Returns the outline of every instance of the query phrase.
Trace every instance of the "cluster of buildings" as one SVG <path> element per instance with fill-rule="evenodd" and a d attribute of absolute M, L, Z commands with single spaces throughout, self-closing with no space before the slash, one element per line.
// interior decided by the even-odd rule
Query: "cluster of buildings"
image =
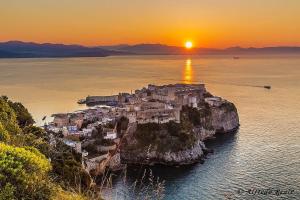
<path fill-rule="evenodd" d="M 64 136 L 64 137 L 73 136 L 78 137 L 82 136 L 86 137 L 90 136 L 92 132 L 94 129 L 94 127 L 100 124 L 106 124 L 112 121 L 113 119 L 109 117 L 106 116 L 106 113 L 110 112 L 110 108 L 101 106 L 102 107 L 91 108 L 84 110 L 77 111 L 70 113 L 63 113 L 53 114 L 52 117 L 54 118 L 52 123 L 51 123 L 47 126 L 48 130 L 50 130 L 57 133 L 61 131 Z M 83 127 L 84 123 L 86 125 Z"/>
<path fill-rule="evenodd" d="M 61 132 L 63 135 L 63 141 L 78 152 L 87 157 L 90 153 L 82 150 L 87 145 L 83 143 L 90 143 L 92 134 L 99 126 L 106 126 L 103 136 L 104 140 L 118 141 L 116 130 L 116 127 L 107 128 L 108 124 L 113 125 L 122 116 L 128 118 L 129 124 L 134 123 L 140 124 L 151 123 L 166 123 L 170 121 L 180 122 L 180 112 L 183 106 L 187 105 L 192 107 L 196 107 L 200 101 L 204 101 L 204 96 L 206 92 L 205 85 L 203 84 L 172 84 L 159 86 L 149 84 L 147 88 L 146 87 L 136 91 L 132 94 L 126 93 L 121 93 L 117 95 L 109 96 L 88 96 L 85 102 L 88 104 L 106 104 L 95 106 L 85 110 L 76 111 L 72 113 L 61 113 L 53 115 L 54 119 L 47 127 L 47 129 L 56 132 Z M 90 169 L 102 160 L 108 157 L 108 152 L 116 148 L 116 144 L 106 148 L 100 142 L 99 148 L 102 152 L 101 154 L 94 157 L 90 157 L 86 161 L 86 163 L 94 163 L 87 166 Z M 107 150 L 107 154 L 103 154 L 103 150 Z M 208 101 L 211 103 L 215 100 L 212 99 Z M 79 138 L 84 138 L 83 140 L 79 140 Z"/>
<path fill-rule="evenodd" d="M 126 112 L 123 114 L 128 118 L 130 122 L 136 122 L 141 124 L 146 123 L 154 122 L 155 123 L 166 123 L 170 121 L 180 122 L 180 116 L 181 106 L 188 105 L 193 107 L 197 107 L 197 105 L 203 98 L 205 92 L 206 92 L 204 84 L 172 84 L 168 85 L 158 86 L 154 85 L 150 85 L 146 88 L 142 88 L 141 90 L 136 90 L 134 95 L 130 96 L 127 102 L 123 103 L 124 108 L 126 108 Z"/>

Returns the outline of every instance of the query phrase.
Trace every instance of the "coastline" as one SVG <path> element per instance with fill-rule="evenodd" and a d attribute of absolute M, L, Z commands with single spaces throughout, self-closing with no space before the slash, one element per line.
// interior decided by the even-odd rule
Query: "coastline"
<path fill-rule="evenodd" d="M 44 127 L 50 134 L 61 135 L 59 140 L 72 148 L 78 153 L 82 155 L 82 165 L 85 170 L 94 177 L 102 174 L 107 170 L 113 171 L 122 169 L 126 164 L 134 164 L 149 165 L 162 164 L 172 166 L 193 164 L 198 162 L 203 163 L 205 158 L 212 150 L 206 148 L 204 141 L 210 138 L 215 137 L 216 133 L 222 132 L 228 134 L 239 127 L 239 119 L 237 110 L 234 104 L 220 97 L 211 95 L 206 89 L 204 84 L 173 84 L 158 86 L 149 84 L 147 88 L 136 90 L 134 94 L 125 93 L 121 93 L 111 96 L 88 96 L 84 103 L 106 104 L 107 106 L 94 107 L 86 110 L 77 111 L 72 113 L 63 113 L 53 114 L 54 121 Z"/>

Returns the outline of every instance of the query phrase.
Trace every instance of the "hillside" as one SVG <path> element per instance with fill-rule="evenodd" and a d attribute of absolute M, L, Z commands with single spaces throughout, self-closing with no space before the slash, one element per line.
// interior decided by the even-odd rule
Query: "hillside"
<path fill-rule="evenodd" d="M 122 53 L 110 50 L 103 49 L 98 47 L 88 47 L 77 45 L 71 45 L 57 44 L 45 43 L 41 44 L 29 42 L 13 41 L 8 42 L 0 43 L 0 58 L 28 58 L 51 57 L 102 57 L 112 55 L 118 55 Z"/>
<path fill-rule="evenodd" d="M 101 57 L 119 55 L 187 55 L 185 54 L 194 55 L 246 55 L 257 54 L 261 55 L 268 54 L 300 54 L 300 47 L 291 47 L 287 46 L 277 47 L 250 48 L 232 47 L 223 49 L 209 48 L 196 48 L 188 50 L 178 46 L 172 46 L 161 44 L 148 44 L 126 45 L 128 44 L 106 46 L 88 47 L 80 45 L 70 45 L 60 44 L 44 43 L 42 44 L 30 42 L 14 41 L 9 41 L 0 43 L 0 58 L 35 58 L 68 57 Z"/>

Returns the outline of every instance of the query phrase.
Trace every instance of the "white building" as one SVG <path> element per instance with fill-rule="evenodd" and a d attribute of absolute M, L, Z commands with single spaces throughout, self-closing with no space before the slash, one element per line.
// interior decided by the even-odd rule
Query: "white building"
<path fill-rule="evenodd" d="M 85 137 L 91 137 L 93 130 L 93 128 L 84 128 L 83 127 L 82 132 Z"/>
<path fill-rule="evenodd" d="M 70 140 L 63 139 L 62 141 L 67 145 L 73 148 L 77 153 L 81 153 L 82 152 L 81 143 L 82 142 L 78 142 Z"/>
<path fill-rule="evenodd" d="M 113 140 L 117 138 L 117 133 L 113 131 L 109 132 L 108 131 L 106 136 L 104 136 L 104 139 L 108 139 Z"/>
<path fill-rule="evenodd" d="M 218 97 L 208 97 L 210 98 L 205 98 L 205 102 L 209 104 L 211 106 L 220 106 L 221 105 L 223 101 L 222 98 Z"/>

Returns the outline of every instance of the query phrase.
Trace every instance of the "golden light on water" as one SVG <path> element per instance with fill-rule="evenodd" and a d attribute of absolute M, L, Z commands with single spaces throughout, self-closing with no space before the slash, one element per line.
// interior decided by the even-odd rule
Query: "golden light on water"
<path fill-rule="evenodd" d="M 192 67 L 192 63 L 191 59 L 187 59 L 185 65 L 183 72 L 183 82 L 187 84 L 192 84 L 190 83 L 194 82 L 194 72 Z"/>

